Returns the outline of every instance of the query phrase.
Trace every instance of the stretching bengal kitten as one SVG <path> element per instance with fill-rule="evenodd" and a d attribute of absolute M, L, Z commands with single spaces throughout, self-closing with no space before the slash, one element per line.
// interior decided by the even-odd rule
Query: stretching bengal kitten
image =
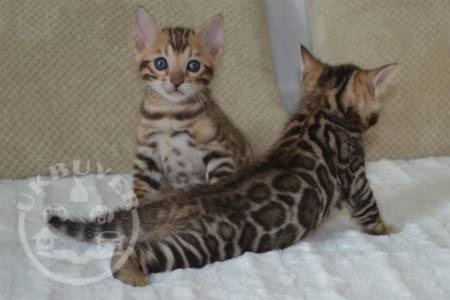
<path fill-rule="evenodd" d="M 170 190 L 186 190 L 201 184 L 212 184 L 234 172 L 248 163 L 252 155 L 249 145 L 242 135 L 229 121 L 212 99 L 208 87 L 214 73 L 215 63 L 222 49 L 223 31 L 223 19 L 221 15 L 214 16 L 196 32 L 192 29 L 177 27 L 158 30 L 143 8 L 139 8 L 136 12 L 134 24 L 134 37 L 140 71 L 147 88 L 140 112 L 137 133 L 137 152 L 134 167 L 134 191 L 137 198 L 134 204 L 138 205 L 142 200 L 151 198 L 166 188 Z"/>
<path fill-rule="evenodd" d="M 148 284 L 148 275 L 178 268 L 197 267 L 238 256 L 247 251 L 262 252 L 286 247 L 297 242 L 324 221 L 335 206 L 344 205 L 366 233 L 378 235 L 389 233 L 379 211 L 365 172 L 363 133 L 376 122 L 380 107 L 379 97 L 395 65 L 389 65 L 373 70 L 363 70 L 353 65 L 330 66 L 322 63 L 302 47 L 301 52 L 301 64 L 304 98 L 297 112 L 288 124 L 283 135 L 264 159 L 227 180 L 214 186 L 203 187 L 190 192 L 173 194 L 168 201 L 145 202 L 142 207 L 128 211 L 117 211 L 112 222 L 103 225 L 92 222 L 65 221 L 53 215 L 48 221 L 52 227 L 80 239 L 91 240 L 102 231 L 114 229 L 129 237 L 132 230 L 131 213 L 138 214 L 140 222 L 136 243 L 131 254 L 118 269 L 113 269 L 114 276 L 127 284 L 139 286 Z M 124 256 L 117 248 L 111 264 L 115 264 Z"/>

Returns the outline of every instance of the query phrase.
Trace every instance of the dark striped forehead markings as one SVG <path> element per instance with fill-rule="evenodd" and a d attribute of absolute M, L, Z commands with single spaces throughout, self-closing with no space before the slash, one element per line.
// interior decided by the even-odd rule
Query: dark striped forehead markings
<path fill-rule="evenodd" d="M 333 88 L 341 87 L 344 83 L 348 82 L 348 81 L 353 74 L 358 68 L 353 65 L 342 65 L 337 67 L 329 66 L 325 67 L 325 68 L 320 75 L 317 81 L 318 87 L 322 88 L 326 86 L 329 82 L 333 81 Z"/>
<path fill-rule="evenodd" d="M 337 89 L 335 96 L 335 100 L 338 108 L 342 113 L 347 111 L 342 102 L 342 96 L 350 79 L 353 75 L 359 68 L 356 66 L 348 64 L 350 65 L 330 66 L 326 66 L 322 72 L 317 80 L 317 88 L 326 88 Z"/>
<path fill-rule="evenodd" d="M 175 52 L 183 52 L 189 45 L 189 36 L 195 32 L 191 29 L 179 27 L 174 27 L 176 28 L 164 28 L 162 31 L 167 33 L 169 36 L 169 43 L 172 47 Z"/>

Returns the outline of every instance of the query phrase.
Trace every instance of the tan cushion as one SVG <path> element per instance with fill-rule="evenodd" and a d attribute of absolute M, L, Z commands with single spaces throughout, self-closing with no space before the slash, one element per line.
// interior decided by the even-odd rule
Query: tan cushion
<path fill-rule="evenodd" d="M 449 37 L 450 19 L 448 15 L 450 4 L 449 0 L 419 1 L 397 0 L 338 0 L 308 0 L 308 9 L 310 32 L 313 52 L 324 61 L 333 63 L 352 62 L 365 68 L 369 68 L 392 62 L 399 62 L 399 69 L 395 77 L 394 85 L 386 96 L 378 124 L 367 135 L 367 153 L 370 160 L 384 158 L 397 159 L 450 154 L 450 41 Z"/>
<path fill-rule="evenodd" d="M 171 25 L 198 26 L 214 13 L 223 13 L 225 20 L 225 50 L 212 88 L 214 97 L 229 116 L 246 134 L 257 153 L 261 153 L 274 141 L 288 116 L 283 108 L 274 77 L 265 19 L 265 8 L 261 0 L 198 0 L 194 1 L 174 0 L 126 1 L 59 0 L 25 1 L 7 0 L 0 2 L 0 98 L 1 102 L 0 117 L 0 177 L 22 177 L 48 173 L 48 167 L 61 162 L 70 163 L 75 160 L 98 162 L 116 172 L 125 172 L 131 170 L 134 153 L 135 131 L 135 115 L 142 97 L 143 85 L 137 74 L 132 39 L 132 21 L 135 8 L 140 5 L 146 7 L 157 23 L 163 26 Z"/>

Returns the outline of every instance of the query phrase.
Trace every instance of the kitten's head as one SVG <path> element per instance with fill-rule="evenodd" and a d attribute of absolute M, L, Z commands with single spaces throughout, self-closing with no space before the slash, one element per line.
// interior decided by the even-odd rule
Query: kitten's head
<path fill-rule="evenodd" d="M 379 97 L 385 90 L 391 76 L 396 68 L 396 64 L 391 64 L 369 70 L 365 70 L 351 64 L 332 66 L 323 63 L 312 55 L 305 47 L 301 46 L 300 53 L 300 73 L 304 96 L 306 99 L 310 96 L 323 96 L 318 98 L 325 99 L 323 104 L 331 109 L 341 113 L 345 116 L 349 113 L 356 113 L 360 117 L 363 127 L 366 129 L 376 124 L 380 108 L 380 101 Z"/>
<path fill-rule="evenodd" d="M 143 8 L 138 8 L 135 15 L 134 26 L 134 42 L 141 73 L 145 82 L 166 100 L 177 103 L 187 100 L 204 88 L 209 85 L 214 73 L 214 64 L 222 49 L 224 24 L 222 15 L 214 16 L 196 31 L 181 27 L 158 29 Z"/>

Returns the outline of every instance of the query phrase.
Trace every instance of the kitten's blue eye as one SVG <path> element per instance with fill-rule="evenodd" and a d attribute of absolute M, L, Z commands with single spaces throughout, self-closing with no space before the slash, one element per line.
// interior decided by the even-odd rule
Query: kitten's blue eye
<path fill-rule="evenodd" d="M 201 66 L 201 63 L 199 61 L 195 60 L 191 60 L 188 64 L 187 66 L 187 70 L 190 72 L 195 73 L 199 71 Z"/>
<path fill-rule="evenodd" d="M 167 69 L 168 65 L 167 60 L 165 58 L 161 57 L 154 59 L 154 65 L 157 70 L 161 71 Z"/>

